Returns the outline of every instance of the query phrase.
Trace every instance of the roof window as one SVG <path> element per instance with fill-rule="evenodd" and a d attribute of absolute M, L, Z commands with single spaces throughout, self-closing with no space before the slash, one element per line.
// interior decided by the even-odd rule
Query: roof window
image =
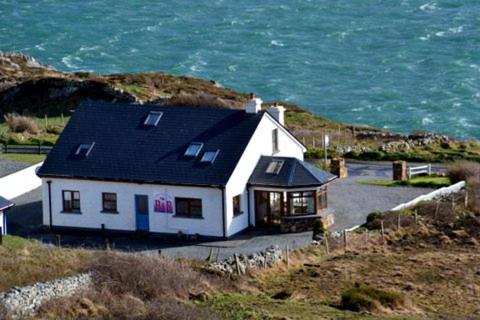
<path fill-rule="evenodd" d="M 266 170 L 266 173 L 269 174 L 275 174 L 275 175 L 279 174 L 279 173 L 283 166 L 284 162 L 283 160 L 274 160 L 270 162 Z"/>
<path fill-rule="evenodd" d="M 203 143 L 197 142 L 192 142 L 188 147 L 185 153 L 185 156 L 194 157 L 198 156 L 203 146 Z"/>
<path fill-rule="evenodd" d="M 94 142 L 92 143 L 80 144 L 77 149 L 75 153 L 76 156 L 81 157 L 87 157 L 90 153 L 95 143 Z"/>
<path fill-rule="evenodd" d="M 206 151 L 203 155 L 200 161 L 203 162 L 213 163 L 218 155 L 220 151 L 221 150 L 217 150 L 215 151 Z"/>
<path fill-rule="evenodd" d="M 148 115 L 145 120 L 144 125 L 149 126 L 157 126 L 163 114 L 163 112 L 157 111 L 151 111 Z"/>

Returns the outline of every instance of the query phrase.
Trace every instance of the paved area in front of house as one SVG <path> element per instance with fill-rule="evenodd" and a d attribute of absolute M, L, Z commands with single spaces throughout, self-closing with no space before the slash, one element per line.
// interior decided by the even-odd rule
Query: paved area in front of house
<path fill-rule="evenodd" d="M 357 183 L 361 180 L 374 179 L 386 179 L 391 178 L 391 165 L 382 163 L 348 163 L 349 178 L 336 180 L 329 186 L 329 205 L 335 209 L 336 215 L 336 223 L 332 230 L 342 230 L 363 223 L 367 215 L 374 210 L 387 210 L 399 204 L 431 191 L 430 189 L 420 188 L 398 188 L 364 185 Z M 141 238 L 121 236 L 109 238 L 111 246 L 117 249 L 136 251 L 148 251 L 156 253 L 161 250 L 163 254 L 174 256 L 184 256 L 202 259 L 206 258 L 212 250 L 214 255 L 221 259 L 235 254 L 248 254 L 261 251 L 272 245 L 277 245 L 284 249 L 287 245 L 291 248 L 306 246 L 311 242 L 311 232 L 307 232 L 291 234 L 266 234 L 257 230 L 236 237 L 232 240 L 200 243 L 180 241 L 173 238 L 166 239 L 158 238 Z M 39 239 L 45 242 L 56 242 L 55 234 L 49 234 L 41 231 L 42 218 L 41 189 L 39 188 L 14 199 L 16 205 L 7 215 L 8 225 L 10 233 Z M 76 234 L 62 234 L 61 241 L 63 245 L 99 248 L 103 248 L 105 244 L 104 238 L 97 234 L 78 233 Z"/>

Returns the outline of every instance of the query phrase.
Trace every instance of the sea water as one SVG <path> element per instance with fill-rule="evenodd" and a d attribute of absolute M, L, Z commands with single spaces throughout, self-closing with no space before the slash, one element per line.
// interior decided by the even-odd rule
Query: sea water
<path fill-rule="evenodd" d="M 266 101 L 280 100 L 301 105 L 320 115 L 341 121 L 386 128 L 397 132 L 406 133 L 416 130 L 429 130 L 460 137 L 480 137 L 480 1 L 474 0 L 230 0 L 197 0 L 129 1 L 107 0 L 0 0 L 0 50 L 22 52 L 64 71 L 91 71 L 101 73 L 160 71 L 215 80 L 224 86 L 243 92 L 255 92 Z"/>

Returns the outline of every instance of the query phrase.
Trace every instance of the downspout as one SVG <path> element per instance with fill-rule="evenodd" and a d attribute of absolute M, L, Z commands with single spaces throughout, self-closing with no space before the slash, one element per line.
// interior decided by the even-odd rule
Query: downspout
<path fill-rule="evenodd" d="M 250 189 L 248 185 L 247 186 L 247 206 L 248 222 L 248 227 L 251 227 L 251 218 L 250 199 Z"/>
<path fill-rule="evenodd" d="M 226 239 L 226 225 L 225 208 L 225 187 L 221 187 L 222 195 L 222 216 L 223 234 L 223 238 Z"/>
<path fill-rule="evenodd" d="M 49 224 L 51 230 L 53 226 L 52 219 L 52 209 L 51 192 L 51 180 L 50 180 L 48 181 L 47 182 L 48 188 L 48 192 L 49 210 Z"/>

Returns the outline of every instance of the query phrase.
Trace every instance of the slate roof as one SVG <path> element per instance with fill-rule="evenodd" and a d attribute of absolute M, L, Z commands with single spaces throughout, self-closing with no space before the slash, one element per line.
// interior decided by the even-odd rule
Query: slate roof
<path fill-rule="evenodd" d="M 39 177 L 61 177 L 163 184 L 224 186 L 227 182 L 265 112 L 249 114 L 242 110 L 205 108 L 197 107 L 170 107 L 150 105 L 119 104 L 88 101 L 78 107 L 38 173 Z M 204 144 L 200 154 L 195 158 L 184 157 L 185 150 L 191 142 L 200 142 Z M 150 111 L 164 112 L 157 126 L 145 126 L 144 122 Z M 82 158 L 74 155 L 78 145 L 86 143 L 95 143 L 87 157 Z M 213 164 L 200 163 L 200 160 L 204 152 L 220 150 Z"/>
<path fill-rule="evenodd" d="M 249 180 L 249 185 L 266 186 L 288 188 L 293 188 L 315 186 L 319 186 L 327 183 L 335 179 L 336 176 L 315 167 L 307 162 L 294 158 L 286 157 L 278 157 L 262 156 L 259 161 Z M 266 173 L 268 165 L 275 160 L 284 161 L 284 163 L 278 174 Z"/>
<path fill-rule="evenodd" d="M 10 201 L 2 197 L 0 197 L 0 211 L 6 210 L 7 209 L 13 206 L 15 204 Z"/>

